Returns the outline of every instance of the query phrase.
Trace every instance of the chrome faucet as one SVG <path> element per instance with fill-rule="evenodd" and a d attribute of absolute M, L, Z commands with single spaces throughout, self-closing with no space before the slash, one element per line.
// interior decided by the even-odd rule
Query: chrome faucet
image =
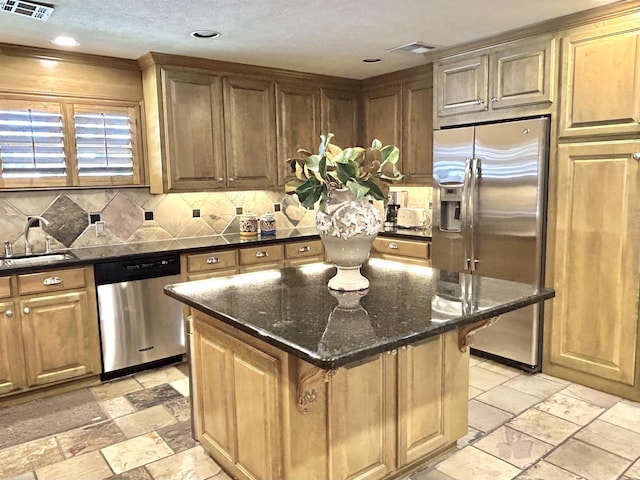
<path fill-rule="evenodd" d="M 24 233 L 25 251 L 25 255 L 31 255 L 32 253 L 28 238 L 29 230 L 35 221 L 38 220 L 46 226 L 51 222 L 40 216 L 33 216 L 28 218 Z"/>

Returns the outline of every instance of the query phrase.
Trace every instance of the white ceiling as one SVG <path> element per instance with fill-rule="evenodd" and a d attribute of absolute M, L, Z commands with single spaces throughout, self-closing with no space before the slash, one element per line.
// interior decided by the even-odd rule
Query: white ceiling
<path fill-rule="evenodd" d="M 135 59 L 150 51 L 207 58 L 360 79 L 426 63 L 422 55 L 405 52 L 388 52 L 392 48 L 416 41 L 440 47 L 452 46 L 572 13 L 616 2 L 612 0 L 261 0 L 117 0 L 58 0 L 53 3 L 55 9 L 48 21 L 44 22 L 0 11 L 0 42 L 48 48 L 55 48 L 49 41 L 60 34 L 74 36 L 81 45 L 71 50 L 94 54 Z M 217 39 L 197 39 L 190 36 L 192 30 L 216 30 L 223 34 Z M 372 57 L 382 59 L 380 63 L 366 64 L 361 60 Z"/>

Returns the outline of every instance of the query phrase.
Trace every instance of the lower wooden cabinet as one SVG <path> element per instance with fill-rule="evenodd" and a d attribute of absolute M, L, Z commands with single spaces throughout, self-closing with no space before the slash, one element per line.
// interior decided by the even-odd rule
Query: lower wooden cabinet
<path fill-rule="evenodd" d="M 286 243 L 285 246 L 285 267 L 296 266 L 316 262 L 323 262 L 325 259 L 324 247 L 321 240 L 305 240 Z"/>
<path fill-rule="evenodd" d="M 640 400 L 640 327 L 639 323 L 640 259 L 640 141 L 636 140 L 563 144 L 558 147 L 558 172 L 557 217 L 555 222 L 554 275 L 555 298 L 552 305 L 551 318 L 546 318 L 543 372 L 631 399 Z"/>
<path fill-rule="evenodd" d="M 13 275 L 12 280 L 12 298 L 5 302 L 0 302 L 0 395 L 23 392 L 33 388 L 98 374 L 101 370 L 97 309 L 92 267 L 80 267 L 31 274 Z"/>
<path fill-rule="evenodd" d="M 430 241 L 420 241 L 377 236 L 373 243 L 371 253 L 371 257 L 380 258 L 418 265 L 431 266 L 430 255 Z"/>
<path fill-rule="evenodd" d="M 243 480 L 296 480 L 309 477 L 311 471 L 315 480 L 382 480 L 417 468 L 430 458 L 453 446 L 467 431 L 468 354 L 458 349 L 458 331 L 452 331 L 407 348 L 382 354 L 330 372 L 322 370 L 196 310 L 193 316 L 192 356 L 191 361 L 194 389 L 194 416 L 196 436 L 203 446 L 230 475 Z"/>

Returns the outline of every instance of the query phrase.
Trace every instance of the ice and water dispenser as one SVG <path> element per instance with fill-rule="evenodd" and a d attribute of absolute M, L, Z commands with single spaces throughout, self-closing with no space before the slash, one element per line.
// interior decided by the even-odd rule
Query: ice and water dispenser
<path fill-rule="evenodd" d="M 449 184 L 440 187 L 440 230 L 448 232 L 461 232 L 461 204 L 463 188 L 463 184 Z"/>

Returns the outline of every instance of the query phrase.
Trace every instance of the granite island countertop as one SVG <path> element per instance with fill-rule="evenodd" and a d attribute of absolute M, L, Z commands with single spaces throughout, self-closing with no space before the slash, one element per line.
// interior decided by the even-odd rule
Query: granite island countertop
<path fill-rule="evenodd" d="M 369 290 L 362 292 L 333 292 L 326 287 L 328 280 L 335 272 L 334 266 L 326 264 L 313 264 L 300 267 L 269 270 L 165 286 L 165 293 L 196 309 L 323 369 L 334 369 L 379 353 L 410 345 L 433 336 L 551 298 L 555 295 L 553 290 L 514 282 L 437 270 L 427 267 L 412 266 L 386 260 L 370 259 L 361 270 L 370 281 Z"/>

